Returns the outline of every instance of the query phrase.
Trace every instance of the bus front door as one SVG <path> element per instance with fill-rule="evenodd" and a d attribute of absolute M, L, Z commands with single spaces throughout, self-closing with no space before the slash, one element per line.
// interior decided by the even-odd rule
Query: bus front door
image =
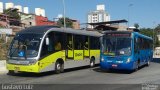
<path fill-rule="evenodd" d="M 85 58 L 89 57 L 89 40 L 88 36 L 85 40 L 84 45 L 84 57 L 87 57 Z"/>
<path fill-rule="evenodd" d="M 73 39 L 72 35 L 69 35 L 68 38 L 67 51 L 67 58 L 69 59 L 73 59 L 73 50 L 74 52 L 73 45 Z"/>

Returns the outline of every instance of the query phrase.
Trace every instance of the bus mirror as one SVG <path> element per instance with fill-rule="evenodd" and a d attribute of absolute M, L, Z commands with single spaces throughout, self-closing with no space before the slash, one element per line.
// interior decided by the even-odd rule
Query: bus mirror
<path fill-rule="evenodd" d="M 46 37 L 46 45 L 49 45 L 49 39 L 50 38 Z"/>

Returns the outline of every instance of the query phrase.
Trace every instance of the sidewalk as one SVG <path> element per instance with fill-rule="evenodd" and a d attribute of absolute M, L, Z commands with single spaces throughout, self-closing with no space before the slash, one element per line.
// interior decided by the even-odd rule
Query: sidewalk
<path fill-rule="evenodd" d="M 0 60 L 0 74 L 3 73 L 7 73 L 8 72 L 6 68 L 6 60 Z"/>

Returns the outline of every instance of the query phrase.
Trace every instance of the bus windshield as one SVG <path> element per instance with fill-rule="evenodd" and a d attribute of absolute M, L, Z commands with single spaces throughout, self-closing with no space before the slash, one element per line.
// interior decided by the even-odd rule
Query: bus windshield
<path fill-rule="evenodd" d="M 10 49 L 9 56 L 12 57 L 33 57 L 37 56 L 39 48 L 40 42 L 40 40 L 42 36 L 41 34 L 19 34 L 17 35 L 16 35 L 11 44 Z"/>
<path fill-rule="evenodd" d="M 116 56 L 123 55 L 127 56 L 131 54 L 131 38 L 119 37 L 110 37 L 112 38 L 108 37 L 104 39 L 103 42 L 103 47 L 104 51 L 103 49 L 103 54 L 111 56 Z"/>

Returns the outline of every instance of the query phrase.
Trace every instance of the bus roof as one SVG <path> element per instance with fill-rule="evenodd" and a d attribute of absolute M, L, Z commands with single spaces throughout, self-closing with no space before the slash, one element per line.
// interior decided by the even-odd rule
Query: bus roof
<path fill-rule="evenodd" d="M 78 30 L 69 28 L 63 29 L 65 28 L 61 28 L 57 26 L 32 26 L 34 27 L 30 27 L 23 30 L 17 33 L 17 34 L 32 33 L 40 34 L 44 34 L 49 31 L 61 32 L 68 33 L 76 34 L 81 35 L 93 36 L 98 37 L 102 36 L 102 34 L 96 31 L 90 31 L 82 30 Z"/>
<path fill-rule="evenodd" d="M 101 33 L 104 33 L 102 34 L 113 33 L 132 33 L 139 36 L 145 38 L 153 40 L 152 39 L 151 37 L 150 37 L 137 32 L 131 31 L 105 31 Z"/>

